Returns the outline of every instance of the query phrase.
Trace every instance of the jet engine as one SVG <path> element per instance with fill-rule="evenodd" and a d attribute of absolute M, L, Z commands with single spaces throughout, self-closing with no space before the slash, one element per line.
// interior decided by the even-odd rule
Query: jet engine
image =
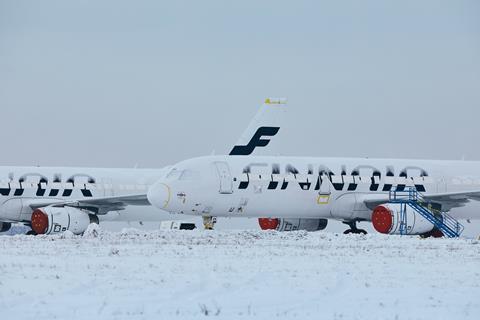
<path fill-rule="evenodd" d="M 267 218 L 259 218 L 259 224 L 262 230 L 292 231 L 300 230 L 311 231 L 316 231 L 323 230 L 327 227 L 328 221 L 327 219 L 281 219 L 275 218 L 271 219 Z"/>
<path fill-rule="evenodd" d="M 401 204 L 384 204 L 378 206 L 373 210 L 372 217 L 372 224 L 376 231 L 386 234 L 400 234 L 401 216 Z M 406 226 L 404 234 L 411 235 L 422 235 L 430 233 L 434 229 L 434 225 L 417 213 L 410 207 L 406 205 Z"/>
<path fill-rule="evenodd" d="M 70 207 L 45 207 L 34 210 L 32 214 L 31 221 L 32 230 L 37 234 L 55 234 L 64 232 L 68 230 L 77 235 L 81 234 L 86 231 L 87 227 L 92 223 L 99 223 L 98 217 L 92 214 L 88 211 Z"/>

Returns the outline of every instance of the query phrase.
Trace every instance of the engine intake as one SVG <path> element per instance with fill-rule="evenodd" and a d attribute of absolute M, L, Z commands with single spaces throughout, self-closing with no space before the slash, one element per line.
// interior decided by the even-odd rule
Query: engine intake
<path fill-rule="evenodd" d="M 32 230 L 38 234 L 55 234 L 64 232 L 68 230 L 77 235 L 81 234 L 86 231 L 87 227 L 92 223 L 99 223 L 98 216 L 91 214 L 87 211 L 70 207 L 46 207 L 34 210 L 32 214 L 31 221 Z"/>
<path fill-rule="evenodd" d="M 311 231 L 316 231 L 323 230 L 327 227 L 328 223 L 328 219 L 296 219 L 260 218 L 259 220 L 259 224 L 262 230 L 292 231 L 300 230 Z"/>
<path fill-rule="evenodd" d="M 384 204 L 378 206 L 374 209 L 371 217 L 373 226 L 378 233 L 389 234 L 400 234 L 401 218 L 401 204 Z M 416 213 L 413 209 L 406 205 L 406 219 L 405 234 L 410 235 L 421 235 L 429 233 L 434 229 L 434 225 L 420 215 Z"/>

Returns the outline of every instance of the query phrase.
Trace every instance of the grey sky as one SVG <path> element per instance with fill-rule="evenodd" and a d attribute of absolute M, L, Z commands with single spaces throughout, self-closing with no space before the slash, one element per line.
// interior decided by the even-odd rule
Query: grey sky
<path fill-rule="evenodd" d="M 157 167 L 195 156 L 228 151 L 255 113 L 266 96 L 288 97 L 292 116 L 289 136 L 284 143 L 285 155 L 436 158 L 480 160 L 480 1 L 236 1 L 19 1 L 0 0 L 0 116 L 3 135 L 0 165 L 57 165 L 132 167 L 136 162 L 142 167 Z"/>

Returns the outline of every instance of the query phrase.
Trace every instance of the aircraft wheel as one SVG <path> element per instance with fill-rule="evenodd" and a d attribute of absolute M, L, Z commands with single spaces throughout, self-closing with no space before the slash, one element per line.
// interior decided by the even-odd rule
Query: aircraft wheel
<path fill-rule="evenodd" d="M 0 232 L 5 232 L 9 231 L 12 225 L 11 223 L 4 222 L 0 222 Z"/>
<path fill-rule="evenodd" d="M 36 236 L 37 234 L 35 231 L 31 230 L 27 232 L 26 235 L 31 236 Z"/>
<path fill-rule="evenodd" d="M 345 231 L 344 230 L 344 234 L 361 234 L 366 235 L 367 233 L 367 231 L 362 229 L 358 229 L 354 230 L 353 229 L 349 229 Z"/>

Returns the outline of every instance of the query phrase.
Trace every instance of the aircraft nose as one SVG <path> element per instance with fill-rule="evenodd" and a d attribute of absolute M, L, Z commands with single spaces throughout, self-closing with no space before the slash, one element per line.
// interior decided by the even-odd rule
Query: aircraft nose
<path fill-rule="evenodd" d="M 164 183 L 160 182 L 159 182 L 150 187 L 150 188 L 147 194 L 148 201 L 154 206 L 160 209 L 165 209 L 167 208 L 171 198 L 171 191 L 169 186 Z"/>

